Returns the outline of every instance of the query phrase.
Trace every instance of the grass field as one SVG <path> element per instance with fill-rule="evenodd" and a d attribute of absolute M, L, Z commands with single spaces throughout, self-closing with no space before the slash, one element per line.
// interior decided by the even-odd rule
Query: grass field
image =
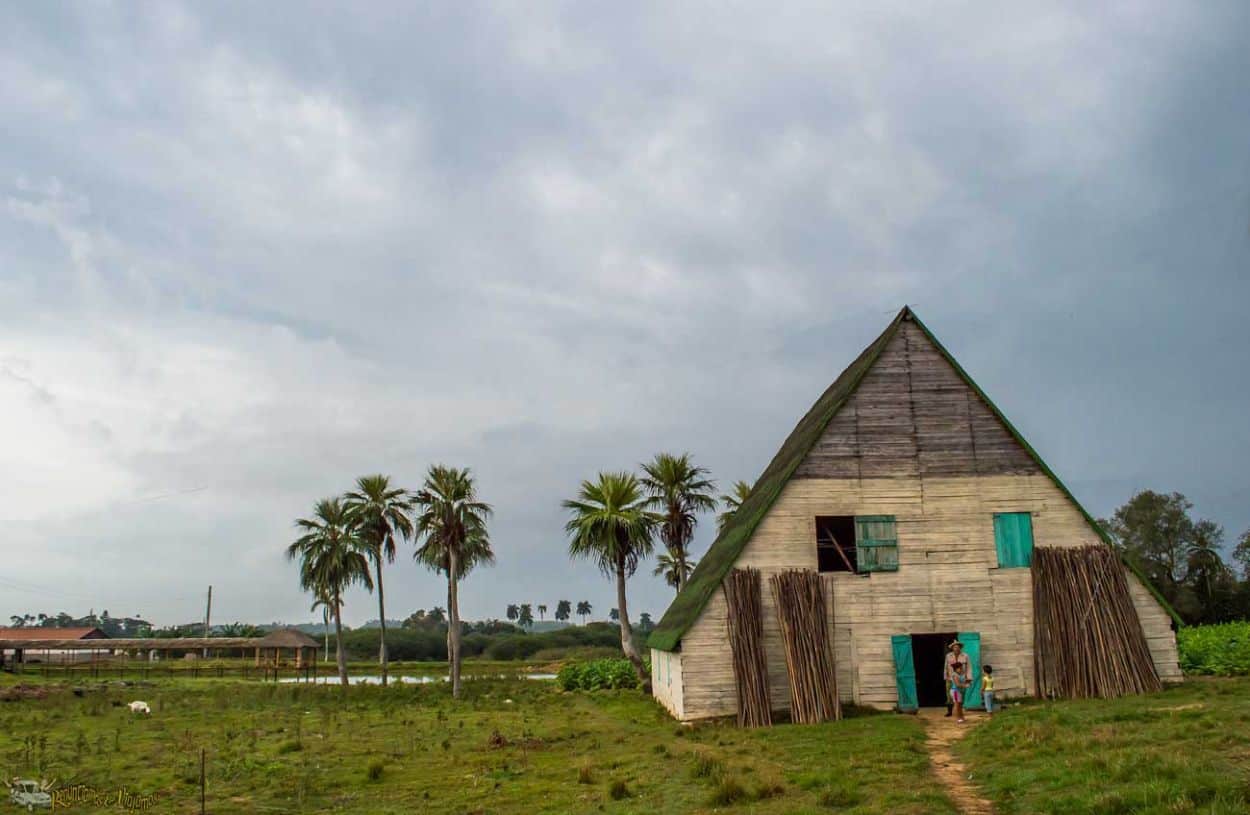
<path fill-rule="evenodd" d="M 930 773 L 920 719 L 890 714 L 862 714 L 840 723 L 743 731 L 724 723 L 682 728 L 637 691 L 563 694 L 550 682 L 515 679 L 477 680 L 466 684 L 466 698 L 454 703 L 444 685 L 337 688 L 202 679 L 158 681 L 144 687 L 82 686 L 50 685 L 47 698 L 0 703 L 0 762 L 7 777 L 35 778 L 154 796 L 153 812 L 198 812 L 200 748 L 206 751 L 208 812 L 656 813 L 729 811 L 763 813 L 946 813 L 955 811 Z M 973 731 L 956 749 L 985 795 L 1003 812 L 1244 812 L 1250 776 L 1250 679 L 1196 681 L 1151 697 L 1116 701 L 1020 705 Z M 152 704 L 152 717 L 134 716 L 120 704 L 139 698 Z M 91 801 L 65 811 L 103 811 Z M 465 673 L 489 673 L 470 663 Z"/>
<path fill-rule="evenodd" d="M 956 748 L 956 753 L 973 771 L 973 780 L 1003 813 L 1250 813 L 1250 679 L 1197 678 L 1159 694 L 1106 701 L 1098 700 L 1024 704 L 985 726 L 975 728 Z"/>

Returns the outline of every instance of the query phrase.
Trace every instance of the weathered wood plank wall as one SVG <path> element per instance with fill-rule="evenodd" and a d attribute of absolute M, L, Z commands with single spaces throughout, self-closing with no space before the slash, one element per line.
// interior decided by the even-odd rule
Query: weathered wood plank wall
<path fill-rule="evenodd" d="M 898 529 L 899 572 L 867 575 L 825 574 L 832 602 L 835 657 L 842 700 L 870 706 L 893 707 L 897 700 L 891 634 L 981 631 L 983 661 L 994 664 L 999 693 L 1009 696 L 1033 692 L 1031 570 L 998 568 L 992 520 L 996 512 L 1031 512 L 1036 546 L 1073 546 L 1101 542 L 1077 508 L 1046 475 L 914 324 L 905 323 L 846 406 L 839 412 L 748 543 L 736 565 L 759 568 L 766 576 L 790 568 L 816 569 L 815 517 L 833 515 L 895 515 Z M 661 701 L 681 719 L 734 714 L 735 700 L 723 595 L 718 591 L 681 643 L 679 689 L 667 688 Z M 1170 617 L 1131 573 L 1130 589 L 1161 678 L 1180 679 Z M 788 683 L 775 607 L 765 596 L 764 621 L 773 708 L 788 707 Z"/>

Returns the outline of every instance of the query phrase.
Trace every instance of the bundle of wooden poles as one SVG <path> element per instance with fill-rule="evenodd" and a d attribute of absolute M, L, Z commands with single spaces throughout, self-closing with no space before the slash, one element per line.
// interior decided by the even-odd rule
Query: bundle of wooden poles
<path fill-rule="evenodd" d="M 728 609 L 727 621 L 734 676 L 737 694 L 737 724 L 742 727 L 759 727 L 772 725 L 766 653 L 764 643 L 761 577 L 758 568 L 733 569 L 723 583 Z"/>
<path fill-rule="evenodd" d="M 770 576 L 770 585 L 781 629 L 785 658 L 790 680 L 791 718 L 794 723 L 812 723 L 841 718 L 837 687 L 835 666 L 828 633 L 829 624 L 822 581 L 818 573 L 808 570 L 791 570 Z"/>
<path fill-rule="evenodd" d="M 1035 673 L 1038 696 L 1045 698 L 1107 698 L 1158 690 L 1162 687 L 1130 594 L 1125 569 L 1115 552 L 1108 546 L 1040 547 L 1033 550 L 1032 571 L 1034 611 Z"/>

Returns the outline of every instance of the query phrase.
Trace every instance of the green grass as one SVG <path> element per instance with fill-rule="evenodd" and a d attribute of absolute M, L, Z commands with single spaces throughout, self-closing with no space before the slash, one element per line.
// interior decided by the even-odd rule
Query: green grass
<path fill-rule="evenodd" d="M 974 730 L 955 748 L 979 786 L 1002 813 L 1242 813 L 1250 811 L 1250 683 L 1245 679 L 1197 679 L 1155 695 L 1106 701 L 1100 700 L 1021 704 Z"/>
<path fill-rule="evenodd" d="M 46 699 L 0 703 L 0 770 L 11 776 L 46 778 L 157 795 L 157 811 L 193 811 L 198 803 L 199 750 L 205 747 L 210 812 L 495 813 L 632 813 L 736 811 L 756 813 L 953 813 L 928 771 L 919 722 L 910 716 L 866 715 L 839 723 L 745 731 L 725 722 L 684 728 L 636 690 L 562 694 L 553 682 L 481 680 L 466 683 L 465 699 L 452 701 L 445 685 L 336 688 L 203 679 L 159 681 L 143 687 L 81 684 L 81 696 L 58 684 Z M 152 717 L 135 716 L 119 704 L 140 698 L 152 704 Z"/>

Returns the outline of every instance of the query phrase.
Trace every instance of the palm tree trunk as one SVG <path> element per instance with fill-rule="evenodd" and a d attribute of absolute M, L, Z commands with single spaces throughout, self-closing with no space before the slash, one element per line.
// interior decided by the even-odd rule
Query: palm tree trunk
<path fill-rule="evenodd" d="M 678 569 L 676 590 L 679 595 L 683 589 L 686 582 L 686 553 L 683 548 L 679 548 L 675 554 L 677 561 Z"/>
<path fill-rule="evenodd" d="M 458 604 L 458 564 L 455 550 L 449 552 L 448 565 L 448 579 L 449 589 L 448 596 L 449 630 L 448 634 L 450 669 L 450 674 L 453 698 L 459 698 L 461 690 L 461 643 L 460 618 Z"/>
<path fill-rule="evenodd" d="M 632 629 L 629 622 L 626 597 L 626 582 L 625 567 L 623 561 L 618 561 L 617 568 L 617 585 L 619 620 L 622 648 L 626 657 L 633 665 L 640 681 L 645 685 L 649 684 L 649 678 L 645 670 L 642 660 L 635 647 L 632 638 Z"/>
<path fill-rule="evenodd" d="M 336 635 L 336 653 L 337 667 L 341 685 L 346 689 L 349 685 L 345 652 L 343 647 L 341 617 L 341 599 L 337 591 L 334 598 L 334 611 Z"/>
<path fill-rule="evenodd" d="M 325 655 L 325 661 L 329 662 L 329 641 L 330 633 L 329 612 L 329 608 L 323 608 L 324 643 Z"/>
<path fill-rule="evenodd" d="M 386 687 L 388 679 L 388 653 L 386 643 L 386 622 L 384 610 L 384 597 L 382 571 L 382 552 L 380 548 L 376 551 L 376 577 L 379 606 L 380 638 L 379 661 L 381 672 L 381 685 Z"/>

